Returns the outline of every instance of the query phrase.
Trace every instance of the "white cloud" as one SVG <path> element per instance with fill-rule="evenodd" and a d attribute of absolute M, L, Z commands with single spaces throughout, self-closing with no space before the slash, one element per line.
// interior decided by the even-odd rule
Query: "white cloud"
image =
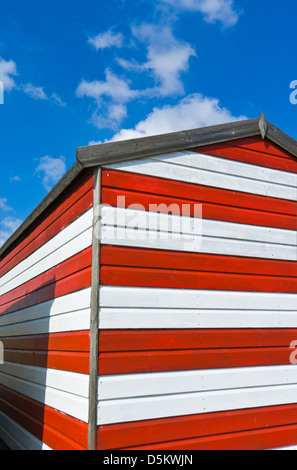
<path fill-rule="evenodd" d="M 50 101 L 62 107 L 65 107 L 66 105 L 59 96 L 55 93 L 53 93 L 50 97 L 47 95 L 42 87 L 35 86 L 31 83 L 27 83 L 20 86 L 20 88 L 22 91 L 33 99 L 37 100 L 46 101 Z"/>
<path fill-rule="evenodd" d="M 31 84 L 32 83 L 28 83 L 21 86 L 21 87 L 26 94 L 32 98 L 36 100 L 48 100 L 48 98 L 44 91 L 42 87 L 38 87 Z"/>
<path fill-rule="evenodd" d="M 239 19 L 239 14 L 235 11 L 234 6 L 233 0 L 160 0 L 166 3 L 170 4 L 176 8 L 191 11 L 199 11 L 204 15 L 205 21 L 212 23 L 218 21 L 227 27 L 235 25 Z"/>
<path fill-rule="evenodd" d="M 119 78 L 108 69 L 107 68 L 106 72 L 106 81 L 99 81 L 95 80 L 90 82 L 83 80 L 78 87 L 76 92 L 78 97 L 83 97 L 85 96 L 93 98 L 100 101 L 101 97 L 105 96 L 109 97 L 118 102 L 126 102 L 133 98 L 137 96 L 138 92 L 130 89 L 129 82 L 128 80 L 122 79 Z"/>
<path fill-rule="evenodd" d="M 165 106 L 161 108 L 154 108 L 152 112 L 148 115 L 146 119 L 140 122 L 132 129 L 124 129 L 117 133 L 111 140 L 114 141 L 123 140 L 148 136 L 202 127 L 240 120 L 246 119 L 245 116 L 234 117 L 231 112 L 225 108 L 221 107 L 218 99 L 205 97 L 200 94 L 191 94 L 174 106 Z"/>
<path fill-rule="evenodd" d="M 8 216 L 1 220 L 0 227 L 0 246 L 2 246 L 5 242 L 15 231 L 21 224 L 22 220 L 16 217 L 12 216 Z"/>
<path fill-rule="evenodd" d="M 139 64 L 121 59 L 118 59 L 118 63 L 125 69 L 143 72 L 143 71 L 151 73 L 156 83 L 156 88 L 148 89 L 143 93 L 154 96 L 170 96 L 184 93 L 183 83 L 180 77 L 182 73 L 188 71 L 189 65 L 189 60 L 191 56 L 196 56 L 194 49 L 187 43 L 179 40 L 175 38 L 170 27 L 161 27 L 153 25 L 143 24 L 144 25 L 132 28 L 133 35 L 141 42 L 147 44 L 147 61 L 143 64 Z"/>
<path fill-rule="evenodd" d="M 120 33 L 114 33 L 111 29 L 103 33 L 101 33 L 94 37 L 89 37 L 88 40 L 89 43 L 96 48 L 97 52 L 100 49 L 104 49 L 112 47 L 118 47 L 118 48 L 122 47 L 124 38 L 122 34 Z"/>
<path fill-rule="evenodd" d="M 65 107 L 66 105 L 66 103 L 64 103 L 60 96 L 59 96 L 55 93 L 54 92 L 51 96 L 52 100 L 57 104 L 62 107 Z"/>
<path fill-rule="evenodd" d="M 13 78 L 13 77 L 18 75 L 17 73 L 17 69 L 16 64 L 12 60 L 8 61 L 7 61 L 2 58 L 0 58 L 0 81 L 2 81 L 3 82 L 5 91 L 10 91 L 17 86 L 16 85 L 16 84 Z"/>
<path fill-rule="evenodd" d="M 101 141 L 97 141 L 93 140 L 89 142 L 88 146 L 98 145 L 104 143 Z"/>
<path fill-rule="evenodd" d="M 31 83 L 17 85 L 13 77 L 18 76 L 16 63 L 13 60 L 7 61 L 0 57 L 0 80 L 4 86 L 4 91 L 8 92 L 12 90 L 12 89 L 16 89 L 23 92 L 32 98 L 36 100 L 48 100 L 50 99 L 57 104 L 61 106 L 66 106 L 58 95 L 54 93 L 51 96 L 51 98 L 49 98 L 42 87 L 35 86 Z"/>
<path fill-rule="evenodd" d="M 12 234 L 18 227 L 22 222 L 22 220 L 12 215 L 4 216 L 6 217 L 2 218 L 2 212 L 11 212 L 13 213 L 14 211 L 12 207 L 8 205 L 8 200 L 5 198 L 0 198 L 0 216 L 1 214 L 0 223 L 0 246 L 4 245 L 3 244 Z"/>
<path fill-rule="evenodd" d="M 8 202 L 9 201 L 5 198 L 0 198 L 0 211 L 9 211 L 14 210 L 7 204 Z"/>
<path fill-rule="evenodd" d="M 44 187 L 49 192 L 55 184 L 62 178 L 66 171 L 66 167 L 65 158 L 62 156 L 58 158 L 54 158 L 50 156 L 45 156 L 39 159 L 39 164 L 35 170 L 34 174 L 36 174 L 42 178 L 42 183 Z"/>
<path fill-rule="evenodd" d="M 79 98 L 88 97 L 94 99 L 96 103 L 97 109 L 93 114 L 92 121 L 98 128 L 110 127 L 115 128 L 127 114 L 126 104 L 133 99 L 139 96 L 139 91 L 130 89 L 130 81 L 128 80 L 119 78 L 108 69 L 106 71 L 106 81 L 97 81 L 97 80 L 89 82 L 83 79 L 75 92 Z"/>
<path fill-rule="evenodd" d="M 11 177 L 10 176 L 10 181 L 13 182 L 20 182 L 21 180 L 21 178 L 20 177 L 16 175 L 17 176 Z"/>

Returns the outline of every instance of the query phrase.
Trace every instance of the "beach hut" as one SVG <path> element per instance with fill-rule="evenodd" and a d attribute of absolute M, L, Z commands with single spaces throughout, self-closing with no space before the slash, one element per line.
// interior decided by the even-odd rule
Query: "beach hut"
<path fill-rule="evenodd" d="M 78 148 L 76 163 L 1 248 L 0 317 L 0 343 L 4 357 L 0 365 L 0 436 L 11 449 L 93 450 L 128 449 L 166 450 L 221 449 L 266 449 L 289 448 L 297 446 L 297 295 L 296 201 L 297 197 L 297 142 L 269 123 L 262 114 L 261 118 L 149 137 Z"/>

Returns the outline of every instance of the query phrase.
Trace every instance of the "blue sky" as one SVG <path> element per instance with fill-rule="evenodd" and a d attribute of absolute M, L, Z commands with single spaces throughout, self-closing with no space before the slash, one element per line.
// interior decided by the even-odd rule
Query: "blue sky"
<path fill-rule="evenodd" d="M 4 84 L 4 105 L 0 105 L 0 146 L 2 169 L 0 177 L 0 244 L 4 241 L 31 212 L 53 186 L 74 163 L 76 148 L 93 143 L 136 137 L 193 128 L 241 119 L 259 117 L 263 110 L 268 120 L 296 139 L 297 106 L 290 103 L 290 82 L 297 80 L 295 2 L 288 0 L 284 4 L 265 0 L 111 0 L 104 2 L 97 0 L 50 0 L 35 1 L 11 0 L 1 4 L 0 27 L 0 79 Z"/>

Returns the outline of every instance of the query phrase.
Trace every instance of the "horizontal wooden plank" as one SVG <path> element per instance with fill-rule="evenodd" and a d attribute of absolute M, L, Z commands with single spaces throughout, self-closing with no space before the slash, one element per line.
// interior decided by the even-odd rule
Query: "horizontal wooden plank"
<path fill-rule="evenodd" d="M 44 385 L 38 384 L 0 372 L 0 384 L 37 401 L 43 404 L 47 405 L 84 422 L 88 422 L 88 399 L 71 393 L 55 389 Z"/>
<path fill-rule="evenodd" d="M 201 185 L 201 182 L 205 186 L 213 187 L 231 191 L 249 193 L 249 194 L 294 201 L 297 200 L 296 187 L 289 185 L 274 182 L 263 181 L 259 175 L 259 179 L 255 179 L 246 177 L 245 172 L 244 164 L 242 164 L 242 173 L 236 175 L 225 173 L 215 171 L 215 162 L 211 165 L 209 170 L 191 167 L 184 164 L 175 164 L 170 161 L 170 154 L 158 157 L 159 159 L 148 158 L 143 160 L 106 165 L 105 168 L 121 171 L 168 179 L 186 183 Z M 254 172 L 255 175 L 259 174 L 258 170 L 263 168 L 255 165 Z M 197 161 L 199 161 L 197 154 L 193 153 Z M 282 172 L 287 175 L 291 175 L 291 173 Z M 209 156 L 209 158 L 215 159 L 216 157 Z M 245 166 L 252 167 L 250 164 Z"/>
<path fill-rule="evenodd" d="M 4 442 L 9 446 L 10 450 L 52 450 L 51 448 L 38 439 L 15 422 L 6 415 L 0 411 L 0 435 Z"/>
<path fill-rule="evenodd" d="M 228 290 L 232 291 L 267 292 L 276 292 L 297 293 L 297 278 L 264 276 L 223 273 L 217 273 L 193 271 L 144 268 L 118 267 L 110 266 L 102 266 L 100 272 L 102 285 L 113 286 L 155 287 L 166 288 L 191 289 Z"/>
<path fill-rule="evenodd" d="M 99 388 L 98 399 L 102 400 L 121 399 L 133 397 L 139 397 L 156 396 L 195 392 L 203 392 L 207 391 L 258 387 L 297 383 L 297 369 L 295 365 L 291 365 L 244 367 L 228 368 L 228 358 L 225 350 L 222 350 L 222 355 L 226 360 L 226 367 L 219 369 L 219 363 L 218 368 L 206 370 L 199 369 L 177 371 L 173 369 L 171 372 L 157 372 L 124 374 L 103 376 L 99 376 Z M 203 349 L 196 352 L 205 358 Z M 247 356 L 250 350 L 245 350 Z M 175 355 L 173 350 L 173 361 Z"/>
<path fill-rule="evenodd" d="M 191 349 L 238 348 L 287 346 L 292 343 L 292 338 L 297 338 L 297 329 L 235 329 L 215 330 L 211 329 L 207 330 L 200 329 L 186 330 L 171 329 L 171 330 L 104 330 L 100 331 L 99 352 L 141 351 Z"/>
<path fill-rule="evenodd" d="M 15 302 L 12 300 L 1 307 L 1 314 L 6 314 L 30 307 L 61 296 L 64 296 L 72 292 L 85 289 L 90 286 L 91 267 L 81 271 L 59 281 L 57 281 L 35 290 L 28 295 L 17 299 Z"/>
<path fill-rule="evenodd" d="M 137 422 L 106 425 L 98 428 L 97 436 L 98 450 L 107 450 L 123 448 L 134 446 L 149 445 L 184 439 L 244 431 L 293 424 L 297 424 L 297 404 L 283 406 L 269 407 L 246 410 L 241 410 L 197 415 L 167 418 Z"/>
<path fill-rule="evenodd" d="M 21 349 L 10 349 L 5 351 L 5 360 L 11 362 L 22 364 L 25 364 L 36 367 L 56 369 L 64 371 L 69 371 L 82 374 L 89 374 L 89 353 L 85 352 L 80 352 L 46 351 L 28 351 Z"/>
<path fill-rule="evenodd" d="M 82 450 L 87 448 L 87 423 L 84 423 L 53 408 L 31 399 L 6 387 L 0 386 L 1 395 L 0 402 L 0 410 L 29 432 L 54 450 Z"/>
<path fill-rule="evenodd" d="M 165 213 L 159 213 L 152 211 L 146 211 L 134 209 L 127 209 L 107 206 L 102 205 L 102 224 L 110 226 L 122 226 L 123 223 L 126 228 L 141 229 L 165 232 L 180 235 L 203 236 L 203 242 L 205 237 L 227 238 L 233 241 L 242 240 L 246 242 L 250 241 L 271 244 L 280 244 L 284 246 L 288 245 L 296 247 L 297 243 L 296 230 L 287 230 L 232 223 L 221 221 L 206 220 L 200 221 L 200 211 L 198 217 L 194 218 L 182 215 L 177 215 Z"/>
<path fill-rule="evenodd" d="M 268 276 L 291 277 L 293 278 L 297 276 L 297 267 L 296 262 L 291 261 L 273 260 L 215 255 L 200 253 L 192 253 L 174 252 L 141 248 L 112 246 L 102 245 L 100 257 L 102 266 L 109 266 L 118 267 L 166 269 L 190 271 L 226 273 L 250 274 Z"/>
<path fill-rule="evenodd" d="M 43 273 L 80 252 L 91 246 L 91 230 L 92 210 L 90 210 L 83 215 L 35 252 L 1 278 L 1 282 L 0 295 L 2 295 Z"/>
<path fill-rule="evenodd" d="M 100 307 L 125 308 L 138 308 L 181 309 L 205 309 L 209 310 L 216 309 L 235 309 L 247 311 L 251 310 L 276 311 L 282 310 L 296 312 L 296 294 L 262 293 L 228 292 L 221 291 L 221 292 L 174 289 L 160 289 L 140 288 L 118 287 L 109 287 L 105 286 L 100 289 Z"/>
<path fill-rule="evenodd" d="M 36 208 L 13 234 L 4 244 L 0 249 L 0 254 L 1 260 L 14 246 L 15 242 L 19 240 L 26 232 L 31 225 L 37 222 L 39 218 L 58 198 L 76 179 L 81 176 L 82 172 L 82 167 L 77 161 L 46 196 Z"/>
<path fill-rule="evenodd" d="M 32 329 L 29 334 L 34 334 L 34 328 L 33 323 L 43 318 L 49 327 L 51 317 L 60 316 L 66 313 L 71 313 L 75 314 L 76 311 L 83 311 L 90 308 L 90 288 L 86 288 L 48 301 L 5 315 L 1 316 L 0 321 L 0 336 L 3 336 L 7 326 L 10 325 L 17 325 L 18 323 L 22 323 L 21 329 L 25 328 L 25 324 L 27 324 L 33 320 Z M 16 336 L 21 336 L 26 333 L 21 332 Z M 45 333 L 50 333 L 50 331 L 46 331 Z M 89 328 L 81 328 L 81 330 L 85 329 Z"/>
<path fill-rule="evenodd" d="M 88 375 L 80 373 L 53 369 L 51 368 L 45 368 L 10 362 L 7 359 L 4 364 L 1 365 L 0 370 L 2 373 L 10 375 L 17 378 L 43 386 L 71 393 L 75 390 L 75 394 L 84 398 L 88 398 Z"/>
<path fill-rule="evenodd" d="M 289 172 L 297 173 L 297 166 L 296 157 L 290 156 L 284 152 L 275 150 L 276 146 L 271 151 L 275 152 L 272 156 L 265 147 L 260 148 L 260 145 L 251 145 L 241 146 L 238 142 L 237 145 L 232 145 L 228 144 L 222 145 L 219 144 L 212 146 L 197 148 L 197 153 L 201 154 L 202 153 L 228 159 L 252 164 Z M 280 155 L 274 155 L 275 153 Z"/>
<path fill-rule="evenodd" d="M 44 272 L 32 278 L 28 281 L 2 295 L 0 298 L 0 305 L 4 305 L 12 300 L 16 301 L 21 297 L 34 291 L 41 287 L 45 287 L 54 282 L 59 281 L 68 276 L 83 270 L 91 266 L 91 254 L 92 248 L 90 247 L 65 260 Z"/>
<path fill-rule="evenodd" d="M 203 147 L 199 147 L 199 151 L 208 153 L 209 150 L 226 149 L 226 148 L 233 149 L 248 150 L 255 153 L 267 155 L 271 157 L 276 156 L 280 157 L 284 159 L 289 159 L 293 161 L 296 161 L 295 157 L 290 153 L 278 145 L 266 138 L 262 139 L 259 135 L 254 137 L 240 139 L 230 142 L 223 142 Z M 260 155 L 257 156 L 260 157 Z"/>
<path fill-rule="evenodd" d="M 214 187 L 202 185 L 200 181 L 198 184 L 193 184 L 175 180 L 171 180 L 164 176 L 164 178 L 157 178 L 143 174 L 138 174 L 108 169 L 102 170 L 102 185 L 103 189 L 127 190 L 127 193 L 133 192 L 142 193 L 152 196 L 153 195 L 163 196 L 190 201 L 195 201 L 201 203 L 208 203 L 246 209 L 289 215 L 296 217 L 296 204 L 292 201 L 284 200 L 251 194 L 238 191 L 235 193 L 231 190 L 226 190 Z M 102 197 L 107 193 L 103 191 Z"/>
<path fill-rule="evenodd" d="M 33 335 L 8 337 L 2 338 L 0 329 L 0 337 L 5 350 L 14 349 L 29 350 L 40 351 L 44 350 L 51 351 L 65 351 L 72 352 L 70 351 L 89 352 L 89 331 L 81 331 L 57 333 L 39 334 Z"/>
<path fill-rule="evenodd" d="M 232 175 L 253 180 L 258 180 L 264 183 L 274 183 L 285 186 L 296 188 L 297 176 L 294 172 L 286 172 L 257 165 L 247 164 L 241 161 L 236 161 L 224 158 L 219 158 L 215 156 L 202 153 L 194 152 L 182 152 L 152 157 L 155 161 L 167 162 L 179 166 L 180 165 L 202 170 L 211 171 L 228 175 Z"/>
<path fill-rule="evenodd" d="M 92 175 L 87 175 L 78 183 L 77 187 L 73 188 L 62 197 L 61 201 L 57 201 L 54 208 L 49 213 L 45 213 L 36 227 L 32 227 L 29 233 L 22 242 L 18 243 L 16 247 L 3 258 L 0 264 L 0 275 L 3 276 L 16 265 L 22 261 L 61 231 L 90 208 L 93 203 L 92 198 L 93 180 Z"/>
<path fill-rule="evenodd" d="M 193 309 L 171 307 L 167 308 L 139 308 L 127 307 L 121 308 L 116 306 L 115 308 L 100 308 L 99 315 L 99 326 L 101 330 L 116 330 L 123 329 L 123 330 L 169 329 L 257 329 L 261 328 L 268 329 L 280 329 L 297 328 L 297 322 L 296 311 L 280 310 L 273 309 L 267 310 L 243 309 L 239 310 L 221 307 L 216 309 L 209 309 L 191 308 Z M 218 291 L 211 291 L 210 292 L 215 293 Z M 211 306 L 211 297 L 209 301 Z M 152 295 L 156 294 L 152 291 Z"/>
<path fill-rule="evenodd" d="M 204 219 L 128 209 L 114 208 L 107 206 L 102 206 L 102 215 L 101 243 L 106 245 L 129 246 L 176 251 L 207 253 L 256 258 L 279 259 L 294 261 L 297 259 L 296 244 L 296 231 L 286 230 L 225 222 L 205 220 Z"/>
<path fill-rule="evenodd" d="M 195 204 L 202 204 L 203 219 L 217 220 L 238 223 L 268 227 L 281 228 L 291 230 L 295 230 L 296 226 L 296 215 L 284 215 L 279 213 L 265 212 L 259 210 L 243 209 L 237 206 L 224 205 L 222 198 L 220 204 L 204 202 L 200 200 L 180 199 L 174 197 L 146 194 L 139 192 L 123 190 L 119 189 L 103 188 L 102 193 L 102 203 L 116 207 L 120 201 L 124 201 L 126 208 L 136 205 L 142 206 L 144 210 L 152 210 L 153 207 L 160 212 L 167 213 L 171 211 L 177 215 L 181 215 L 186 207 L 190 216 L 195 216 Z M 273 207 L 273 197 L 269 204 Z M 240 204 L 239 203 L 236 197 L 236 204 Z M 234 194 L 232 194 L 234 203 Z"/>
<path fill-rule="evenodd" d="M 100 413 L 98 413 L 98 425 L 112 424 L 162 418 L 173 416 L 180 416 L 209 413 L 221 411 L 225 411 L 291 404 L 296 403 L 296 396 L 297 384 L 266 387 L 247 388 L 232 390 L 199 392 L 173 395 L 165 395 L 153 397 L 147 397 L 99 401 Z"/>
<path fill-rule="evenodd" d="M 190 440 L 176 441 L 154 445 L 134 447 L 130 447 L 125 450 L 159 450 L 195 450 L 252 450 L 268 450 L 277 445 L 290 445 L 296 443 L 296 437 L 297 425 L 291 425 L 289 426 L 283 426 L 259 430 L 228 434 L 220 436 L 212 436 L 205 438 L 192 439 Z"/>
<path fill-rule="evenodd" d="M 76 310 L 72 312 L 68 312 L 55 315 L 48 317 L 42 317 L 36 320 L 26 321 L 14 324 L 9 324 L 0 328 L 1 340 L 2 340 L 7 336 L 15 336 L 55 333 L 74 331 L 86 330 L 90 328 L 90 308 L 85 308 L 87 309 Z"/>
<path fill-rule="evenodd" d="M 290 357 L 293 352 L 289 345 L 286 347 L 262 348 L 218 349 L 164 350 L 158 351 L 101 353 L 99 358 L 98 375 L 127 374 L 134 374 L 154 372 L 191 370 L 199 369 L 202 370 L 273 365 L 279 365 L 290 364 Z M 292 341 L 297 341 L 292 335 Z"/>

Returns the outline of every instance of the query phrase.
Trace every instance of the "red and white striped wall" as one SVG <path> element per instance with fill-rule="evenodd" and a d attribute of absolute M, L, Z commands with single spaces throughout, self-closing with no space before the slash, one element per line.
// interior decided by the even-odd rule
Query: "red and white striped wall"
<path fill-rule="evenodd" d="M 6 253 L 1 261 L 0 304 L 0 340 L 4 346 L 4 364 L 0 366 L 0 435 L 12 449 L 29 449 L 80 450 L 87 449 L 88 443 L 89 334 L 90 324 L 90 305 L 93 199 L 93 174 L 87 173 L 64 192 L 18 242 Z"/>
<path fill-rule="evenodd" d="M 98 401 L 98 449 L 271 449 L 297 446 L 297 368 L 290 363 L 291 342 L 297 339 L 297 221 L 296 212 L 297 190 L 297 161 L 275 146 L 254 138 L 192 151 L 187 151 L 110 165 L 102 170 L 102 209 L 99 332 Z M 202 205 L 202 239 L 200 221 L 191 225 L 185 218 L 195 218 L 194 207 L 197 203 Z M 183 203 L 191 206 L 191 212 L 187 217 L 180 214 Z M 155 214 L 147 214 L 152 204 L 157 206 Z M 125 207 L 117 207 L 119 195 Z M 165 210 L 169 205 L 172 209 L 170 215 Z M 169 235 L 163 227 L 171 227 Z"/>
<path fill-rule="evenodd" d="M 192 150 L 108 165 L 101 170 L 99 337 L 97 433 L 97 450 L 126 449 L 168 450 L 217 449 L 292 449 L 297 447 L 297 367 L 291 363 L 291 343 L 297 340 L 297 159 L 266 140 L 250 138 Z M 90 428 L 89 395 L 90 334 L 92 280 L 92 256 L 94 170 L 84 170 L 71 184 L 2 256 L 0 263 L 0 340 L 4 346 L 4 364 L 0 365 L 0 435 L 12 449 L 84 450 L 88 448 L 88 432 Z"/>

